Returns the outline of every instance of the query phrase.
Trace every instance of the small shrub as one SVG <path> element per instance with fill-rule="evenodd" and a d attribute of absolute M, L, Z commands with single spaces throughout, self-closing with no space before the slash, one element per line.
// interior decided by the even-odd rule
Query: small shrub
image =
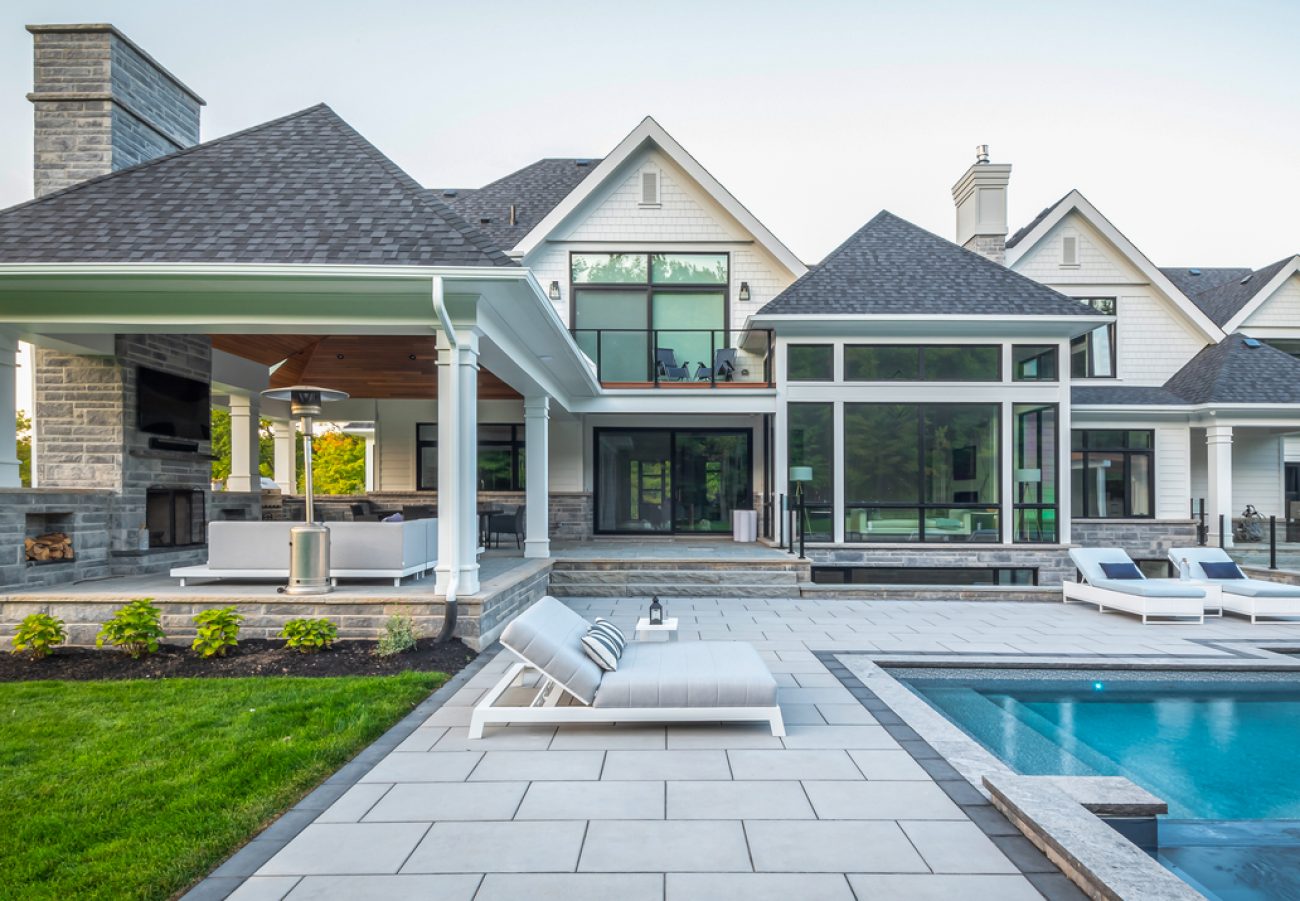
<path fill-rule="evenodd" d="M 13 653 L 25 653 L 33 659 L 40 659 L 52 653 L 54 646 L 62 643 L 67 639 L 64 621 L 46 613 L 35 613 L 24 618 L 12 639 Z"/>
<path fill-rule="evenodd" d="M 418 639 L 418 633 L 411 617 L 395 615 L 388 618 L 385 625 L 385 634 L 379 639 L 374 654 L 383 658 L 391 657 L 412 650 L 416 647 Z"/>
<path fill-rule="evenodd" d="M 103 647 L 105 643 L 120 647 L 134 659 L 156 652 L 165 634 L 161 626 L 161 610 L 151 604 L 152 598 L 134 599 L 116 612 L 111 619 L 104 623 L 96 639 L 96 647 Z"/>
<path fill-rule="evenodd" d="M 299 618 L 286 622 L 280 634 L 286 641 L 286 647 L 295 649 L 302 653 L 313 653 L 330 648 L 338 636 L 338 627 L 326 618 L 317 619 Z"/>
<path fill-rule="evenodd" d="M 236 611 L 236 607 L 231 607 L 209 609 L 195 615 L 194 620 L 197 628 L 192 647 L 203 658 L 225 655 L 228 649 L 237 646 L 240 627 L 244 617 Z"/>

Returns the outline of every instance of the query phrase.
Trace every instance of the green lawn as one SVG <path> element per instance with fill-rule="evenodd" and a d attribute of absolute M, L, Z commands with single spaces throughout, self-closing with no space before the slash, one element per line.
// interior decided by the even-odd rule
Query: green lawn
<path fill-rule="evenodd" d="M 384 677 L 183 679 L 101 682 L 31 682 L 0 685 L 0 898 L 167 898 L 196 880 L 405 714 L 447 678 L 440 674 L 411 672 Z"/>

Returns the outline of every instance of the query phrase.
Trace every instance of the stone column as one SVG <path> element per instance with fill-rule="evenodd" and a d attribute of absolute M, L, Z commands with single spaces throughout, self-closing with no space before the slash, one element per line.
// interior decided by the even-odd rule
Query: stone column
<path fill-rule="evenodd" d="M 292 421 L 276 421 L 274 425 L 274 479 L 284 495 L 296 494 L 297 489 L 296 462 L 296 431 Z"/>
<path fill-rule="evenodd" d="M 531 558 L 549 558 L 549 396 L 527 397 L 524 402 L 525 422 L 526 483 L 526 537 L 523 556 Z"/>
<path fill-rule="evenodd" d="M 231 394 L 230 399 L 231 459 L 231 471 L 226 484 L 227 491 L 248 492 L 258 490 L 260 483 L 259 460 L 259 403 L 256 397 Z"/>
<path fill-rule="evenodd" d="M 17 355 L 17 342 L 12 336 L 0 332 L 0 487 L 21 487 L 19 464 L 16 451 L 17 428 L 16 419 Z"/>
<path fill-rule="evenodd" d="M 1224 516 L 1223 547 L 1231 547 L 1233 543 L 1232 526 L 1232 455 L 1233 427 L 1221 425 L 1211 425 L 1206 427 L 1208 488 L 1207 513 L 1210 543 L 1217 543 L 1219 532 L 1219 514 Z"/>
<path fill-rule="evenodd" d="M 438 553 L 435 593 L 446 594 L 453 571 L 458 573 L 457 597 L 471 595 L 479 590 L 478 555 L 479 539 L 477 507 L 477 387 L 479 336 L 472 325 L 456 326 L 456 346 L 452 346 L 443 330 L 438 333 L 438 406 L 437 411 L 438 445 Z"/>

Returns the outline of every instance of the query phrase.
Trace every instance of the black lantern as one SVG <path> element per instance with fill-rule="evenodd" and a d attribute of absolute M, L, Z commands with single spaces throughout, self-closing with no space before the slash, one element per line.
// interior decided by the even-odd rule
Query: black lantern
<path fill-rule="evenodd" d="M 662 625 L 664 610 L 657 596 L 653 596 L 649 611 L 649 616 L 648 621 L 650 625 Z"/>

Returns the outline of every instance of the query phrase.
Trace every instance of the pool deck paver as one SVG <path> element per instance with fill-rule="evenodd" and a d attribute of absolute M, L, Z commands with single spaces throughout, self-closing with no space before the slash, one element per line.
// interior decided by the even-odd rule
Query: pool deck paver
<path fill-rule="evenodd" d="M 703 637 L 751 640 L 777 676 L 789 735 L 776 739 L 763 726 L 667 725 L 588 727 L 512 726 L 492 729 L 481 743 L 466 739 L 470 707 L 505 670 L 509 654 L 498 653 L 417 729 L 234 891 L 240 901 L 289 898 L 556 899 L 776 899 L 1020 899 L 1082 897 L 961 775 L 878 700 L 847 689 L 815 652 L 865 652 L 876 661 L 1094 661 L 1098 660 L 1257 666 L 1248 639 L 1300 642 L 1300 624 L 1251 624 L 1230 617 L 1197 625 L 1145 626 L 1129 618 L 1061 604 L 892 602 L 808 599 L 671 599 L 667 608 L 680 619 L 681 641 Z M 606 616 L 630 633 L 645 604 L 596 598 L 567 601 L 584 616 Z M 1274 657 L 1272 665 L 1300 664 L 1293 658 Z"/>

